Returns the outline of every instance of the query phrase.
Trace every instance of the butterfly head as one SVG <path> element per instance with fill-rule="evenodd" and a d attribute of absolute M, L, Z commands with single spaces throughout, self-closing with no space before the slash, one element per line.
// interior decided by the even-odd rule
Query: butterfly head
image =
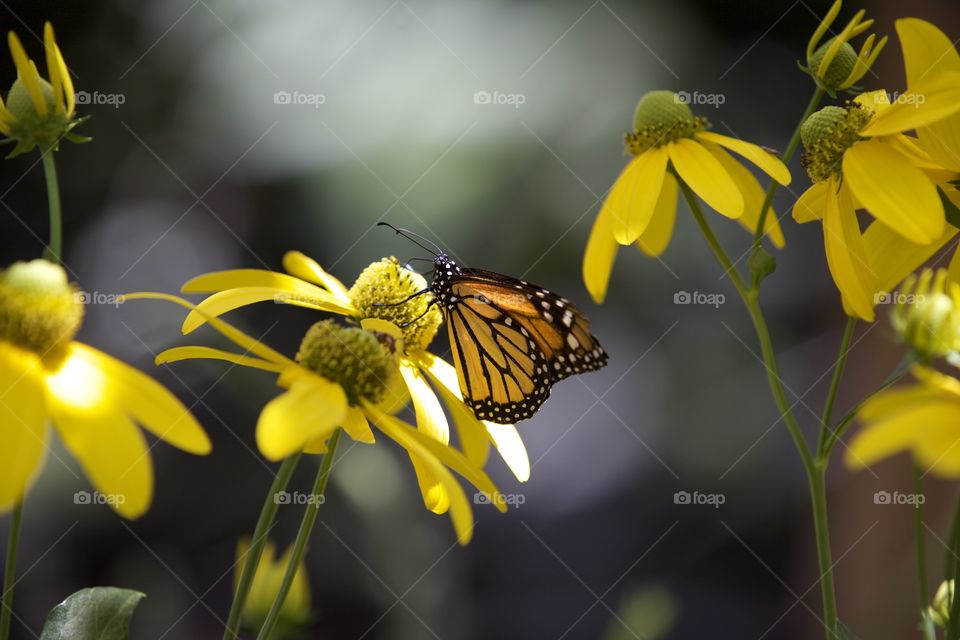
<path fill-rule="evenodd" d="M 456 277 L 462 273 L 461 267 L 452 259 L 447 254 L 441 253 L 436 256 L 434 263 L 434 276 L 431 288 L 436 292 L 441 291 L 449 286 L 450 279 Z"/>

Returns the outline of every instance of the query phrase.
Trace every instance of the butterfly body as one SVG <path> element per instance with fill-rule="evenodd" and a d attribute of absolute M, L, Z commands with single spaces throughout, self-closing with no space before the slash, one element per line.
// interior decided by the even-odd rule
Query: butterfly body
<path fill-rule="evenodd" d="M 477 269 L 463 268 L 442 252 L 434 260 L 434 276 L 430 291 L 443 312 L 447 324 L 452 354 L 464 401 L 480 419 L 507 424 L 531 417 L 548 397 L 553 384 L 569 376 L 601 368 L 607 363 L 607 355 L 590 331 L 587 319 L 570 301 L 542 287 L 498 273 Z"/>

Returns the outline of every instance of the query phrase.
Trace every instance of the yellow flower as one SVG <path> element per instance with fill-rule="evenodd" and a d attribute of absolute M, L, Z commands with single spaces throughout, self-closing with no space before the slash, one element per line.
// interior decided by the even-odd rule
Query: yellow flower
<path fill-rule="evenodd" d="M 891 316 L 892 326 L 904 342 L 924 360 L 947 357 L 953 359 L 960 348 L 960 284 L 947 281 L 947 271 L 942 269 L 935 273 L 927 268 L 919 277 L 911 276 L 904 282 L 903 290 L 897 294 L 896 305 Z"/>
<path fill-rule="evenodd" d="M 865 209 L 885 227 L 914 244 L 928 245 L 938 242 L 947 230 L 944 207 L 936 187 L 944 173 L 916 143 L 915 139 L 901 133 L 953 110 L 960 110 L 960 86 L 951 87 L 924 94 L 909 93 L 900 96 L 893 105 L 884 90 L 862 94 L 846 107 L 828 106 L 815 113 L 803 124 L 801 135 L 805 149 L 803 163 L 814 184 L 796 201 L 792 215 L 799 224 L 819 220 L 823 223 L 825 251 L 832 276 L 841 293 L 845 312 L 873 322 L 876 293 L 883 283 L 870 256 L 856 216 L 856 209 Z"/>
<path fill-rule="evenodd" d="M 71 133 L 72 129 L 84 120 L 75 117 L 75 95 L 71 77 L 55 39 L 52 25 L 47 21 L 44 30 L 44 44 L 49 81 L 41 77 L 34 62 L 29 59 L 18 37 L 11 31 L 8 35 L 9 48 L 19 76 L 8 93 L 6 103 L 0 98 L 0 132 L 17 143 L 9 158 L 31 150 L 39 145 L 41 150 L 56 149 L 61 138 L 65 137 L 73 142 L 84 142 L 89 140 Z"/>
<path fill-rule="evenodd" d="M 730 155 L 727 150 L 744 157 L 781 184 L 790 184 L 790 172 L 780 160 L 757 145 L 708 131 L 706 119 L 696 116 L 678 95 L 669 91 L 654 91 L 646 94 L 637 105 L 633 132 L 626 134 L 626 148 L 633 156 L 610 190 L 594 223 L 584 255 L 583 275 L 586 286 L 594 300 L 599 303 L 604 300 L 618 244 L 636 244 L 641 251 L 650 256 L 659 256 L 666 248 L 671 238 L 676 214 L 678 177 L 715 210 L 728 218 L 735 219 L 752 232 L 758 223 L 764 192 L 753 174 Z M 767 215 L 764 229 L 778 248 L 785 244 L 776 215 Z"/>
<path fill-rule="evenodd" d="M 939 476 L 953 478 L 960 476 L 960 381 L 921 365 L 914 365 L 911 370 L 918 382 L 908 387 L 892 389 L 880 392 L 864 403 L 857 416 L 865 425 L 853 439 L 845 455 L 847 466 L 857 469 L 865 467 L 899 452 L 910 451 L 918 463 L 931 472 Z"/>
<path fill-rule="evenodd" d="M 286 570 L 290 563 L 293 550 L 291 546 L 281 557 L 276 558 L 276 548 L 272 541 L 268 540 L 264 543 L 263 552 L 255 572 L 243 610 L 241 620 L 244 627 L 251 630 L 257 630 L 261 628 L 280 589 Z M 310 588 L 305 565 L 302 561 L 294 576 L 289 592 L 280 610 L 277 637 L 296 630 L 306 625 L 310 620 Z M 242 572 L 243 561 L 250 549 L 250 539 L 243 539 L 237 544 L 237 570 L 234 575 L 234 589 L 236 589 Z"/>
<path fill-rule="evenodd" d="M 18 503 L 38 473 L 49 451 L 48 419 L 52 422 L 67 449 L 77 458 L 95 489 L 105 496 L 105 501 L 126 518 L 137 518 L 149 508 L 153 490 L 153 472 L 149 447 L 136 423 L 176 447 L 195 454 L 207 454 L 211 447 L 209 439 L 191 414 L 170 392 L 141 372 L 93 348 L 72 340 L 82 321 L 83 307 L 77 291 L 69 285 L 63 268 L 41 259 L 25 263 L 16 263 L 0 274 L 0 453 L 0 513 Z"/>
<path fill-rule="evenodd" d="M 838 16 L 842 6 L 841 0 L 836 0 L 810 39 L 806 52 L 807 66 L 803 69 L 808 72 L 817 84 L 832 95 L 838 91 L 852 88 L 855 83 L 861 79 L 870 68 L 887 42 L 886 35 L 875 44 L 876 37 L 872 34 L 866 38 L 858 54 L 848 42 L 872 26 L 873 20 L 863 20 L 866 14 L 865 10 L 858 11 L 839 34 L 821 45 L 820 42 Z"/>
<path fill-rule="evenodd" d="M 942 628 L 947 628 L 949 624 L 950 616 L 954 594 L 954 580 L 946 580 L 941 583 L 937 590 L 932 603 L 927 609 L 927 613 L 936 625 Z"/>
<path fill-rule="evenodd" d="M 431 375 L 445 369 L 436 364 L 443 361 L 422 350 L 404 356 L 403 333 L 394 325 L 381 319 L 365 319 L 360 327 L 343 327 L 329 319 L 316 323 L 304 338 L 296 362 L 229 325 L 200 306 L 166 294 L 142 293 L 127 295 L 126 299 L 149 298 L 167 300 L 192 310 L 186 321 L 194 329 L 202 320 L 246 352 L 235 353 L 203 346 L 172 347 L 157 356 L 157 365 L 191 359 L 216 359 L 278 374 L 277 384 L 286 390 L 263 408 L 256 429 L 256 440 L 261 453 L 274 462 L 300 451 L 312 454 L 326 453 L 328 439 L 341 427 L 354 441 L 370 444 L 376 442 L 371 423 L 406 450 L 416 470 L 426 506 L 436 513 L 450 513 L 460 544 L 468 544 L 473 527 L 470 503 L 451 470 L 470 482 L 502 512 L 507 509 L 497 489 L 477 461 L 481 437 L 491 439 L 498 447 L 521 447 L 523 443 L 488 434 L 476 420 L 464 437 L 466 456 L 450 446 L 431 430 L 446 424 L 438 401 L 413 363 L 414 356 Z M 197 287 L 239 278 L 292 283 L 292 276 L 257 269 L 209 274 L 190 282 Z M 406 388 L 396 386 L 399 379 L 408 384 L 417 413 L 420 430 L 390 414 L 406 402 Z M 331 291 L 312 285 L 316 292 L 301 286 L 290 304 L 315 305 Z M 291 264 L 319 269 L 319 265 L 299 254 L 288 254 L 288 270 Z M 470 422 L 450 404 L 458 425 Z M 289 287 L 280 293 L 290 297 Z"/>

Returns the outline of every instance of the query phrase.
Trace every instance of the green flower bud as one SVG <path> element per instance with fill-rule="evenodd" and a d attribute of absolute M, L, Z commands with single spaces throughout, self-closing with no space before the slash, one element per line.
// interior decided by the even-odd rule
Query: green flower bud
<path fill-rule="evenodd" d="M 948 272 L 942 268 L 935 273 L 926 268 L 918 278 L 911 276 L 904 284 L 904 291 L 897 294 L 896 306 L 891 316 L 891 324 L 903 341 L 924 360 L 946 357 L 958 351 L 960 343 L 960 285 L 947 282 Z"/>
<path fill-rule="evenodd" d="M 942 582 L 937 591 L 932 604 L 927 610 L 928 614 L 935 624 L 942 628 L 946 628 L 949 623 L 950 613 L 954 592 L 954 581 L 951 580 Z"/>
<path fill-rule="evenodd" d="M 431 294 L 411 296 L 425 290 L 428 286 L 424 278 L 418 274 L 402 267 L 396 258 L 390 257 L 371 264 L 360 275 L 349 291 L 349 296 L 361 319 L 375 318 L 391 322 L 402 330 L 405 347 L 412 349 L 426 349 L 434 338 L 443 319 L 441 311 L 433 304 Z"/>
<path fill-rule="evenodd" d="M 642 97 L 637 105 L 634 116 L 634 131 L 626 134 L 625 141 L 628 152 L 638 155 L 648 150 L 682 138 L 690 138 L 698 131 L 708 128 L 709 124 L 705 118 L 695 116 L 689 106 L 675 92 L 664 90 L 650 91 Z"/>
<path fill-rule="evenodd" d="M 344 389 L 351 406 L 358 406 L 363 399 L 375 404 L 382 400 L 399 370 L 396 355 L 380 341 L 379 335 L 360 328 L 342 326 L 329 319 L 315 323 L 308 331 L 303 339 L 296 359 L 304 367 L 327 379 L 337 383 Z"/>
<path fill-rule="evenodd" d="M 63 354 L 63 347 L 71 341 L 82 323 L 83 305 L 78 291 L 69 284 L 66 273 L 60 266 L 41 259 L 28 262 L 17 262 L 0 274 L 0 339 L 36 354 L 52 366 Z"/>
<path fill-rule="evenodd" d="M 857 63 L 858 55 L 855 49 L 847 42 L 843 43 L 829 64 L 824 74 L 819 74 L 819 69 L 824 58 L 834 41 L 833 37 L 815 50 L 809 61 L 809 68 L 811 72 L 817 79 L 820 85 L 833 93 L 844 87 L 846 82 Z"/>
<path fill-rule="evenodd" d="M 801 159 L 803 165 L 812 181 L 819 182 L 826 180 L 833 174 L 839 174 L 843 155 L 852 145 L 863 139 L 860 132 L 873 116 L 873 112 L 855 103 L 851 103 L 846 107 L 828 106 L 812 114 L 801 126 L 801 137 L 804 147 L 804 153 Z"/>

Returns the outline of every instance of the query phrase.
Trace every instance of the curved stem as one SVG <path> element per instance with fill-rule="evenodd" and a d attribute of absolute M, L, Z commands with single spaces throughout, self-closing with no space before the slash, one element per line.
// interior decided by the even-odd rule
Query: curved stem
<path fill-rule="evenodd" d="M 818 86 L 799 121 L 781 157 L 784 164 L 788 164 L 799 145 L 802 125 L 817 108 L 824 95 L 824 90 Z M 774 196 L 780 185 L 775 180 L 771 180 L 765 194 L 751 248 L 751 254 L 756 253 L 759 249 L 764 232 L 765 223 L 771 207 Z"/>
<path fill-rule="evenodd" d="M 289 563 L 286 568 L 281 585 L 265 621 L 258 635 L 258 640 L 267 640 L 273 632 L 277 624 L 282 606 L 288 594 L 305 552 L 307 544 L 312 534 L 314 526 L 328 482 L 341 434 L 339 427 L 331 437 L 328 446 L 328 451 L 324 456 L 313 486 L 313 498 L 307 506 L 296 538 L 293 547 Z"/>
<path fill-rule="evenodd" d="M 13 599 L 16 571 L 15 567 L 22 523 L 23 500 L 14 505 L 11 515 L 7 545 L 6 561 L 4 574 L 2 598 L 0 605 L 0 640 L 9 640 L 13 608 Z"/>
<path fill-rule="evenodd" d="M 298 453 L 284 459 L 265 499 L 255 527 L 250 547 L 247 552 L 229 613 L 226 628 L 223 636 L 223 640 L 235 640 L 238 636 L 237 631 L 243 608 L 245 603 L 271 527 L 275 519 L 278 508 L 277 494 L 286 488 L 303 453 Z"/>
<path fill-rule="evenodd" d="M 813 472 L 813 457 L 789 405 L 779 374 L 775 354 L 767 325 L 758 301 L 756 290 L 748 289 L 739 274 L 733 267 L 732 262 L 713 232 L 703 213 L 694 193 L 682 180 L 678 180 L 682 191 L 697 223 L 716 258 L 727 273 L 746 306 L 760 342 L 762 359 L 767 371 L 768 382 L 776 404 L 795 444 L 808 475 Z"/>
<path fill-rule="evenodd" d="M 827 640 L 834 640 L 837 636 L 837 611 L 829 533 L 826 491 L 826 461 L 814 458 L 794 416 L 779 375 L 774 349 L 764 315 L 758 301 L 759 289 L 746 287 L 740 275 L 733 267 L 731 260 L 714 234 L 692 190 L 680 179 L 680 185 L 691 211 L 707 242 L 721 266 L 725 269 L 747 308 L 761 346 L 761 353 L 772 395 L 793 440 L 804 467 L 809 486 L 817 549 L 824 620 L 827 627 Z"/>
<path fill-rule="evenodd" d="M 936 640 L 934 624 L 927 612 L 927 608 L 931 604 L 926 566 L 925 537 L 923 515 L 923 499 L 917 498 L 914 504 L 914 536 L 918 586 L 918 592 L 920 604 L 920 627 L 924 640 Z M 924 473 L 922 467 L 914 461 L 913 468 L 914 474 L 913 490 L 915 498 L 923 495 L 924 485 Z"/>
<path fill-rule="evenodd" d="M 818 458 L 823 458 L 824 451 L 831 432 L 830 426 L 834 407 L 840 383 L 841 382 L 857 321 L 855 317 L 848 317 L 835 364 L 834 371 L 824 408 L 818 437 L 817 452 Z"/>
<path fill-rule="evenodd" d="M 62 220 L 59 188 L 53 149 L 49 148 L 43 150 L 41 155 L 47 189 L 50 227 L 50 239 L 46 252 L 46 259 L 59 264 L 62 260 Z"/>

